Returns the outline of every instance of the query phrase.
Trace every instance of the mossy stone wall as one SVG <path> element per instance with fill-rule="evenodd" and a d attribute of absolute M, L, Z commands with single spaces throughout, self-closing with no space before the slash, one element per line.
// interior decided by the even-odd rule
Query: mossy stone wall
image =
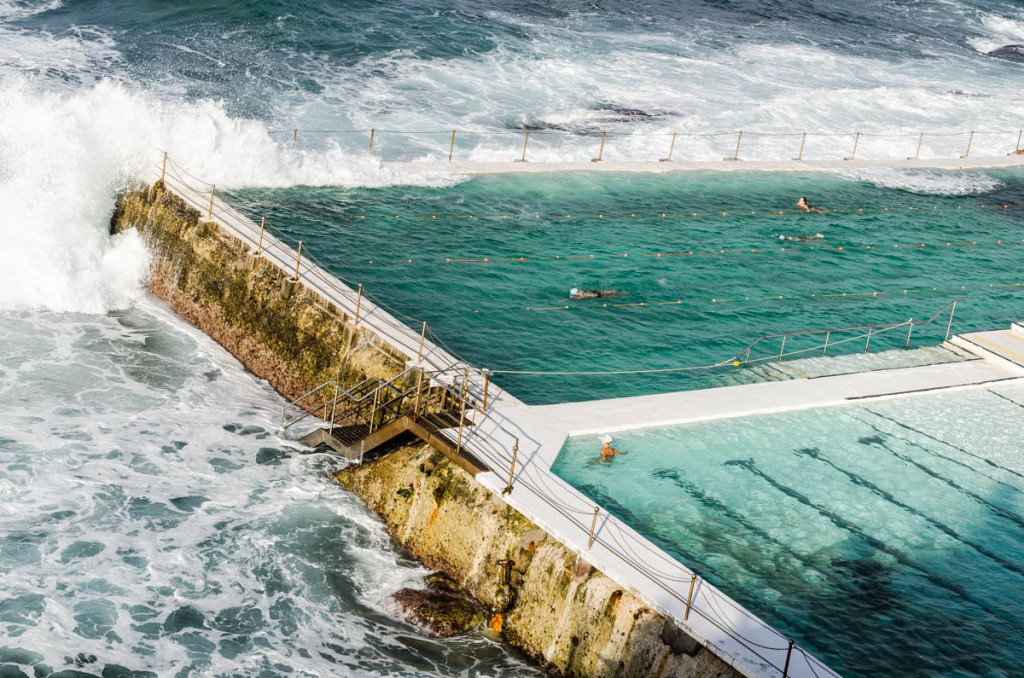
<path fill-rule="evenodd" d="M 357 330 L 331 304 L 299 283 L 289 297 L 282 292 L 287 275 L 267 260 L 253 256 L 248 246 L 213 223 L 203 221 L 199 212 L 172 193 L 163 191 L 159 183 L 154 187 L 141 185 L 120 194 L 111 223 L 112 234 L 136 227 L 153 255 L 148 288 L 180 315 L 207 333 L 288 399 L 295 399 L 330 379 L 348 388 L 371 376 L 390 378 L 405 368 L 403 355 L 365 330 Z M 314 399 L 308 405 L 313 408 L 318 401 Z"/>
<path fill-rule="evenodd" d="M 513 584 L 517 591 L 514 606 L 494 624 L 509 643 L 521 649 L 557 676 L 622 677 L 735 678 L 738 673 L 618 584 L 576 557 L 571 551 L 475 481 L 468 473 L 428 446 L 412 446 L 393 451 L 369 463 L 344 469 L 335 476 L 339 483 L 358 496 L 383 518 L 392 534 L 428 566 L 447 572 L 487 607 L 498 608 L 502 559 L 514 560 Z"/>

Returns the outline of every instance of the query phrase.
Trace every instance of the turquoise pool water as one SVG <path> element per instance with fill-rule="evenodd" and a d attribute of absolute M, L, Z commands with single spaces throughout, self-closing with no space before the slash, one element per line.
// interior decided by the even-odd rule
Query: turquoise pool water
<path fill-rule="evenodd" d="M 971 298 L 958 306 L 954 331 L 1000 327 L 1024 316 L 1024 287 L 992 287 L 1024 281 L 1017 265 L 1024 250 L 1024 208 L 991 209 L 992 204 L 1024 205 L 1024 173 L 1007 171 L 959 173 L 890 171 L 871 175 L 752 173 L 720 174 L 564 174 L 481 176 L 447 187 L 249 189 L 230 193 L 230 201 L 256 220 L 265 214 L 273 227 L 298 240 L 327 268 L 410 317 L 410 325 L 426 319 L 437 336 L 474 364 L 496 370 L 625 370 L 708 364 L 728 358 L 761 334 L 926 317 L 960 294 Z M 527 402 L 544 403 L 713 386 L 744 378 L 721 370 L 650 375 L 588 376 L 496 375 L 496 381 Z M 648 306 L 606 306 L 607 300 L 566 301 L 570 287 L 621 289 L 612 302 Z M 915 330 L 914 345 L 935 345 L 945 334 L 945 320 Z M 788 213 L 799 195 L 843 213 L 821 215 Z M 906 332 L 872 338 L 875 348 L 902 346 Z M 826 237 L 816 245 L 779 241 L 779 235 L 808 236 L 817 233 Z M 463 263 L 446 260 L 525 257 L 530 261 Z M 695 255 L 656 258 L 645 254 L 689 252 Z M 850 344 L 836 351 L 863 351 L 863 344 Z M 412 259 L 402 264 L 364 263 Z M 562 310 L 523 310 L 563 306 Z"/>
<path fill-rule="evenodd" d="M 569 439 L 553 471 L 846 676 L 1016 676 L 1024 660 L 1024 454 L 1024 386 L 1004 388 L 876 402 L 865 406 L 822 409 L 617 434 L 613 445 L 630 453 L 610 463 L 591 465 L 599 445 L 596 435 Z"/>

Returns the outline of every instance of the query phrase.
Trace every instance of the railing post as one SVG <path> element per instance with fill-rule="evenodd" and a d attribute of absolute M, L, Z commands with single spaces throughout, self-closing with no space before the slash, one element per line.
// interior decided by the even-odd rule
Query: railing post
<path fill-rule="evenodd" d="M 215 185 L 211 185 L 211 193 L 209 205 L 208 210 L 208 220 L 212 220 L 212 211 L 214 203 L 215 191 Z"/>
<path fill-rule="evenodd" d="M 371 132 L 369 144 L 368 154 L 372 154 L 373 146 L 374 142 L 375 130 L 373 127 L 371 130 Z"/>
<path fill-rule="evenodd" d="M 463 431 L 465 415 L 466 397 L 466 392 L 468 384 L 468 368 L 466 368 L 464 376 L 460 398 L 459 430 L 456 454 L 460 456 L 463 436 Z"/>
<path fill-rule="evenodd" d="M 787 335 L 783 335 L 781 344 L 780 351 L 778 358 L 778 362 L 781 363 L 783 358 L 785 345 L 787 337 Z"/>
<path fill-rule="evenodd" d="M 672 162 L 672 157 L 674 150 L 674 146 L 676 142 L 677 133 L 673 132 L 671 141 L 670 146 L 670 150 L 668 156 L 659 160 L 659 162 Z"/>
<path fill-rule="evenodd" d="M 692 574 L 691 579 L 684 617 L 684 621 L 687 621 L 691 608 L 691 603 L 697 577 L 697 574 Z"/>
<path fill-rule="evenodd" d="M 827 354 L 827 350 L 829 342 L 830 336 L 831 331 L 830 330 L 826 332 L 826 337 L 824 345 L 823 354 L 821 355 L 826 356 Z"/>
<path fill-rule="evenodd" d="M 912 318 L 908 320 L 909 329 L 908 327 L 908 332 L 905 344 L 905 348 L 909 348 L 914 322 Z"/>
<path fill-rule="evenodd" d="M 869 326 L 866 341 L 864 353 L 866 354 L 868 352 L 868 348 L 869 346 L 873 328 Z"/>
<path fill-rule="evenodd" d="M 163 156 L 163 160 L 160 183 L 163 184 L 165 179 L 165 175 L 166 167 L 168 156 L 167 152 L 164 152 Z M 1018 142 L 1019 145 L 1019 139 Z"/>
<path fill-rule="evenodd" d="M 335 384 L 335 395 L 332 406 L 331 416 L 329 429 L 329 433 L 333 435 L 333 430 L 335 422 L 336 412 L 336 408 L 339 395 L 339 387 Z"/>
<path fill-rule="evenodd" d="M 607 132 L 602 130 L 602 135 L 600 147 L 599 154 L 597 158 L 592 158 L 590 162 L 601 162 L 603 157 L 603 149 L 605 144 L 605 140 Z"/>
<path fill-rule="evenodd" d="M 600 508 L 595 506 L 594 511 L 591 529 L 590 530 L 587 549 L 590 549 L 594 540 L 597 519 L 599 514 Z"/>
<path fill-rule="evenodd" d="M 802 156 L 807 135 L 805 131 L 802 136 L 799 153 L 797 157 L 792 159 L 794 161 L 802 161 Z"/>
<path fill-rule="evenodd" d="M 1020 143 L 1023 136 L 1024 138 L 1024 129 L 1019 131 L 1018 139 L 1016 143 L 1014 152 L 1007 154 L 1008 155 L 1016 155 L 1020 154 L 1024 152 L 1020 147 Z"/>
<path fill-rule="evenodd" d="M 511 464 L 509 474 L 507 485 L 502 492 L 503 496 L 509 493 L 513 490 L 513 477 L 519 449 L 519 439 L 517 437 L 514 445 Z"/>
<path fill-rule="evenodd" d="M 354 321 L 356 330 L 358 329 L 362 294 L 363 290 L 363 286 L 359 283 L 358 291 L 357 302 Z"/>
<path fill-rule="evenodd" d="M 456 131 L 453 128 L 451 138 L 449 155 L 448 160 L 450 162 L 452 161 Z"/>
<path fill-rule="evenodd" d="M 297 282 L 300 278 L 300 272 L 301 256 L 303 245 L 302 241 L 299 241 L 298 245 L 297 254 L 295 275 L 295 279 Z"/>
<path fill-rule="evenodd" d="M 374 392 L 374 396 L 373 407 L 370 414 L 369 429 L 368 433 L 372 433 L 374 429 L 374 425 L 378 409 L 381 388 L 379 386 Z"/>
<path fill-rule="evenodd" d="M 735 151 L 733 157 L 728 157 L 722 159 L 725 161 L 738 161 L 739 157 L 738 156 L 743 135 L 743 131 L 738 132 L 738 137 Z"/>
<path fill-rule="evenodd" d="M 955 311 L 957 300 L 954 300 L 951 308 L 949 320 L 944 341 L 948 341 L 952 323 Z"/>
<path fill-rule="evenodd" d="M 915 154 L 913 157 L 908 157 L 908 160 L 918 160 L 923 141 L 924 133 L 920 133 L 919 140 Z"/>
<path fill-rule="evenodd" d="M 423 348 L 424 347 L 425 335 L 427 327 L 427 323 L 428 322 L 424 321 L 421 332 L 417 357 L 417 366 L 420 366 L 422 362 Z"/>
<path fill-rule="evenodd" d="M 859 142 L 859 138 L 862 134 L 858 132 L 855 137 L 855 141 L 852 153 L 850 157 L 845 157 L 844 160 L 847 161 L 851 161 L 855 160 L 856 153 Z"/>
<path fill-rule="evenodd" d="M 261 219 L 260 236 L 259 234 L 258 246 L 256 256 L 260 256 L 262 249 L 262 243 L 264 235 L 266 220 L 264 216 Z"/>
<path fill-rule="evenodd" d="M 790 663 L 794 642 L 793 640 L 788 640 L 788 646 L 787 655 L 782 675 L 782 678 L 788 678 L 788 670 Z"/>
<path fill-rule="evenodd" d="M 293 143 L 292 147 L 295 148 L 297 140 L 297 134 L 298 130 L 296 127 L 293 131 Z"/>
<path fill-rule="evenodd" d="M 530 133 L 529 131 L 526 131 L 524 141 L 521 158 L 513 160 L 516 162 L 527 162 L 526 157 L 527 147 L 529 139 Z"/>
<path fill-rule="evenodd" d="M 423 373 L 422 369 L 417 369 L 417 382 L 416 399 L 414 407 L 413 419 L 414 423 L 418 419 L 421 400 L 422 383 L 423 379 Z"/>
<path fill-rule="evenodd" d="M 490 374 L 489 370 L 483 370 L 485 380 L 484 385 L 483 403 L 482 407 L 484 412 L 488 411 L 487 410 Z"/>
<path fill-rule="evenodd" d="M 971 147 L 975 133 L 976 132 L 972 131 L 970 133 L 968 144 L 964 155 L 960 156 L 962 158 L 968 158 Z"/>

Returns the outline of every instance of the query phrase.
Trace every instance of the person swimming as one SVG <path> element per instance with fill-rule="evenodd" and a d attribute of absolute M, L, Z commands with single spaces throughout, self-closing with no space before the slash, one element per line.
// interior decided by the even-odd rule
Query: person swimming
<path fill-rule="evenodd" d="M 813 235 L 804 237 L 805 236 L 792 236 L 781 234 L 778 236 L 779 240 L 797 242 L 812 242 L 820 239 L 824 239 L 824 235 L 819 233 Z"/>
<path fill-rule="evenodd" d="M 795 205 L 797 207 L 807 213 L 811 212 L 815 212 L 821 214 L 824 212 L 820 207 L 808 204 L 806 197 L 801 196 Z"/>
<path fill-rule="evenodd" d="M 617 290 L 612 289 L 598 290 L 588 290 L 574 287 L 570 290 L 569 294 L 571 300 L 592 299 L 615 296 L 621 293 Z"/>
<path fill-rule="evenodd" d="M 607 434 L 602 434 L 599 439 L 603 446 L 599 449 L 600 459 L 595 459 L 590 462 L 592 464 L 611 461 L 616 454 L 628 454 L 628 452 L 618 450 L 610 445 L 613 439 L 611 435 Z"/>

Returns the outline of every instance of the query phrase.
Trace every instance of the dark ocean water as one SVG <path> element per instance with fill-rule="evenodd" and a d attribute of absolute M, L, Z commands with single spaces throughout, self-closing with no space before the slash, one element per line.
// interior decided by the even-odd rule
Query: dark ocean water
<path fill-rule="evenodd" d="M 66 668 L 97 675 L 112 664 L 167 675 L 525 675 L 526 665 L 482 637 L 433 642 L 396 619 L 388 595 L 422 575 L 359 504 L 328 481 L 332 460 L 302 452 L 272 429 L 279 398 L 145 294 L 146 252 L 134 235 L 110 238 L 106 229 L 116 190 L 167 152 L 197 177 L 227 191 L 239 207 L 309 244 L 335 271 L 430 325 L 459 352 L 490 368 L 562 365 L 579 355 L 595 368 L 702 361 L 763 332 L 859 319 L 906 319 L 944 304 L 950 294 L 807 302 L 813 290 L 969 286 L 962 328 L 1004 324 L 1020 315 L 1017 288 L 986 288 L 996 282 L 1016 283 L 1016 250 L 998 247 L 884 254 L 817 253 L 793 264 L 780 256 L 685 265 L 660 260 L 451 269 L 439 261 L 446 257 L 642 252 L 682 247 L 760 247 L 776 235 L 820 230 L 838 244 L 1022 238 L 1018 212 L 973 209 L 991 201 L 1022 203 L 1020 175 L 1010 172 L 868 172 L 816 176 L 480 178 L 462 182 L 437 171 L 409 177 L 380 161 L 445 159 L 456 128 L 455 158 L 505 161 L 519 154 L 528 129 L 531 160 L 590 159 L 606 130 L 606 160 L 663 158 L 672 133 L 721 135 L 679 138 L 675 158 L 724 158 L 743 128 L 745 157 L 792 158 L 803 131 L 810 131 L 805 157 L 841 157 L 863 131 L 858 157 L 907 157 L 927 130 L 921 157 L 957 155 L 976 130 L 972 156 L 1011 151 L 1024 117 L 1018 64 L 986 55 L 990 50 L 1024 40 L 1024 13 L 1018 4 L 993 2 L 497 2 L 393 3 L 81 2 L 0 0 L 0 616 L 0 662 Z M 832 207 L 938 205 L 940 213 L 826 216 L 812 226 L 794 219 L 594 221 L 594 213 L 620 211 L 755 211 L 784 208 L 801 192 Z M 590 309 L 565 318 L 456 315 L 467 307 L 494 309 L 555 303 L 570 286 L 608 283 L 627 288 L 631 299 L 687 301 L 677 312 Z M 586 381 L 507 378 L 506 385 L 527 399 L 582 398 L 596 389 Z M 469 229 L 450 219 L 430 229 L 382 219 L 388 214 L 489 212 L 516 218 Z M 702 308 L 695 300 L 735 294 L 800 296 L 779 305 Z M 706 384 L 679 380 L 601 382 L 606 396 Z M 409 269 L 356 267 L 354 258 L 412 257 Z M 525 218 L 532 212 L 590 214 L 577 222 Z M 901 675 L 941 675 L 910 662 Z M 366 153 L 370 128 L 377 130 L 373 157 Z"/>

